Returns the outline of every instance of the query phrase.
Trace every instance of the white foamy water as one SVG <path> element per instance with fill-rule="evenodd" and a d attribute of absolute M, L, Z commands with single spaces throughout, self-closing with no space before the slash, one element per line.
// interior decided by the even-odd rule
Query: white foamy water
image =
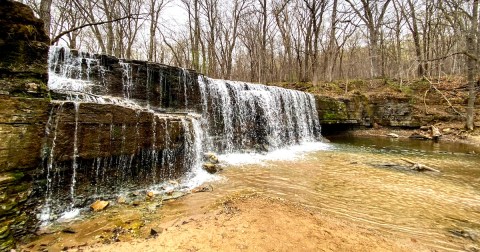
<path fill-rule="evenodd" d="M 262 164 L 266 164 L 267 161 L 290 161 L 298 159 L 303 157 L 303 155 L 309 152 L 324 150 L 329 150 L 333 148 L 330 144 L 321 142 L 306 142 L 306 143 L 291 146 L 265 153 L 266 154 L 254 153 L 234 153 L 224 154 L 219 156 L 219 160 L 223 163 L 229 165 L 239 165 Z"/>
<path fill-rule="evenodd" d="M 73 209 L 62 213 L 60 216 L 61 217 L 57 220 L 60 222 L 64 221 L 68 221 L 75 218 L 76 217 L 80 215 L 81 209 L 77 208 L 73 208 Z"/>

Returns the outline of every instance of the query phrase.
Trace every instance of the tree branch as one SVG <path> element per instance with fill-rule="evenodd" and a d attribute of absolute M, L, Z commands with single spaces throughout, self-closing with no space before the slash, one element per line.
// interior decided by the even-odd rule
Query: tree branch
<path fill-rule="evenodd" d="M 130 15 L 115 19 L 108 21 L 102 21 L 93 23 L 89 23 L 79 26 L 73 28 L 62 32 L 56 36 L 50 41 L 50 45 L 52 45 L 56 43 L 61 37 L 72 32 L 82 29 L 86 27 L 94 26 L 99 25 L 116 22 L 126 19 L 139 19 L 141 14 L 130 14 Z"/>
<path fill-rule="evenodd" d="M 465 51 L 460 51 L 462 52 L 457 52 L 446 55 L 437 58 L 421 60 L 418 61 L 424 62 L 428 62 L 442 60 L 456 55 L 460 55 L 461 54 L 466 56 L 476 61 L 478 61 L 478 58 L 476 56 L 469 53 Z"/>
<path fill-rule="evenodd" d="M 451 109 L 457 114 L 463 118 L 467 117 L 461 113 L 457 110 L 455 108 L 444 94 L 435 86 L 431 80 L 430 80 L 425 76 L 422 77 L 429 82 L 430 86 L 430 88 L 432 88 L 440 94 L 448 104 Z M 426 97 L 426 93 L 427 93 L 426 91 L 425 95 Z M 425 105 L 426 107 L 426 104 Z"/>

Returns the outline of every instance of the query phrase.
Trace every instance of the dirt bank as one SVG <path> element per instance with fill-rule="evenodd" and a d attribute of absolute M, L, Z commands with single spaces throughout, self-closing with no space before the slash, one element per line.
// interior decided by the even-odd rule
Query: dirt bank
<path fill-rule="evenodd" d="M 44 249 L 51 251 L 59 250 L 80 251 L 225 251 L 417 251 L 428 250 L 416 243 L 414 239 L 392 236 L 384 233 L 380 233 L 311 211 L 299 205 L 279 199 L 268 198 L 255 195 L 226 198 L 198 214 L 188 214 L 173 220 L 165 222 L 160 219 L 152 222 L 142 227 L 137 237 L 124 234 L 118 237 L 118 242 L 112 242 L 108 244 L 100 242 L 97 235 L 90 237 L 90 241 L 85 242 L 86 238 L 66 238 L 76 236 L 76 234 L 68 234 L 60 232 L 45 236 L 41 239 L 22 247 L 22 251 L 36 251 Z M 152 226 L 158 234 L 154 235 L 150 234 Z M 105 226 L 106 232 L 110 232 L 109 228 Z M 74 230 L 79 227 L 72 226 Z"/>

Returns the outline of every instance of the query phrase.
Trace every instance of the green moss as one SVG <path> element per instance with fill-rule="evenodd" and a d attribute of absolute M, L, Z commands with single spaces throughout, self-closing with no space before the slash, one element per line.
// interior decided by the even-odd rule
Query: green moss
<path fill-rule="evenodd" d="M 326 121 L 330 120 L 341 119 L 339 118 L 344 116 L 341 114 L 335 113 L 331 111 L 327 111 L 329 112 L 324 113 L 322 117 L 322 120 Z"/>
<path fill-rule="evenodd" d="M 9 249 L 13 248 L 15 243 L 13 238 L 9 237 L 11 238 L 9 238 L 4 241 L 2 240 L 4 239 L 0 239 L 0 251 L 9 251 Z"/>
<path fill-rule="evenodd" d="M 0 184 L 8 184 L 13 183 L 17 181 L 22 179 L 24 176 L 23 172 L 18 172 L 16 173 L 11 173 L 3 174 L 0 178 Z"/>
<path fill-rule="evenodd" d="M 3 216 L 15 212 L 15 209 L 18 204 L 16 201 L 12 201 L 8 202 L 8 201 L 0 204 L 0 216 Z"/>

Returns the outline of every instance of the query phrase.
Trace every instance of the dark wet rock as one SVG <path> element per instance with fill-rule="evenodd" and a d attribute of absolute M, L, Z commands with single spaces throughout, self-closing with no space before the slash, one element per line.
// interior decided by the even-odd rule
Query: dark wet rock
<path fill-rule="evenodd" d="M 164 229 L 161 227 L 157 227 L 159 228 L 151 228 L 150 233 L 150 234 L 152 237 L 156 237 L 160 234 L 163 233 Z"/>
<path fill-rule="evenodd" d="M 66 228 L 62 230 L 62 233 L 73 234 L 77 233 L 76 232 L 76 231 L 70 228 Z"/>
<path fill-rule="evenodd" d="M 214 164 L 218 164 L 219 162 L 219 160 L 217 154 L 210 152 L 206 153 L 204 153 L 204 160 L 210 163 Z"/>
<path fill-rule="evenodd" d="M 202 166 L 203 169 L 209 173 L 213 174 L 218 172 L 219 170 L 219 168 L 217 164 L 208 163 L 204 163 Z"/>
<path fill-rule="evenodd" d="M 18 2 L 8 1 L 2 1 L 0 12 L 0 26 L 3 30 L 0 34 L 0 90 L 12 95 L 16 95 L 35 97 L 46 97 L 47 65 L 46 63 L 48 52 L 49 39 L 43 29 L 43 22 L 34 16 L 33 11 L 27 6 Z M 28 83 L 34 83 L 37 87 L 33 90 Z"/>

